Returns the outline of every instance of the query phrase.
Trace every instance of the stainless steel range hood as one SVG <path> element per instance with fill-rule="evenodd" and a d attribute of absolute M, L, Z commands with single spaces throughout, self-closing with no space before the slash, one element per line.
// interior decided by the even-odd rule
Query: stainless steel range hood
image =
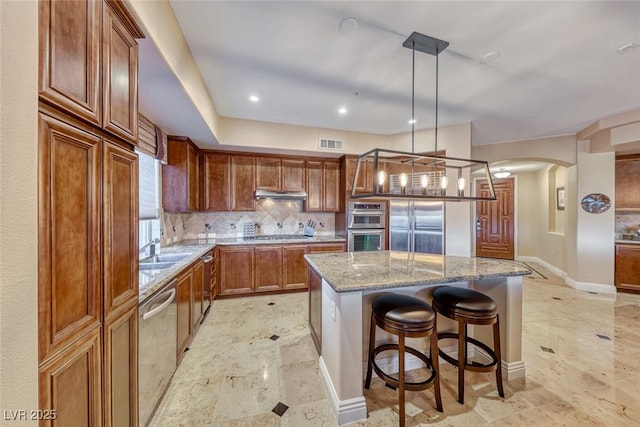
<path fill-rule="evenodd" d="M 256 190 L 255 195 L 256 200 L 265 199 L 290 200 L 307 200 L 307 195 L 305 191 L 282 191 L 264 190 Z"/>

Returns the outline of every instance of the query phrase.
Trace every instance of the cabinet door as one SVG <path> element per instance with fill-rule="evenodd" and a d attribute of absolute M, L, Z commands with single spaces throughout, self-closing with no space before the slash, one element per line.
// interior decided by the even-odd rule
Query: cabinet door
<path fill-rule="evenodd" d="M 191 313 L 192 279 L 192 275 L 190 270 L 189 272 L 179 277 L 176 286 L 177 314 L 177 358 L 180 362 L 183 353 L 188 344 L 190 339 L 191 323 Z"/>
<path fill-rule="evenodd" d="M 132 426 L 137 426 L 138 422 L 138 310 L 136 302 L 131 309 L 118 318 L 105 323 L 104 351 L 105 349 L 104 376 L 105 390 L 104 394 L 105 404 L 104 412 L 105 426 L 109 427 Z"/>
<path fill-rule="evenodd" d="M 305 205 L 305 209 L 307 212 L 318 211 L 322 211 L 323 207 L 323 161 L 306 161 L 306 184 L 307 200 Z"/>
<path fill-rule="evenodd" d="M 236 246 L 234 247 L 225 247 L 221 248 L 219 253 L 220 257 L 219 265 L 220 271 L 220 295 L 230 295 L 252 293 L 253 289 L 254 255 L 253 247 L 247 246 Z"/>
<path fill-rule="evenodd" d="M 615 164 L 615 208 L 618 210 L 635 210 L 640 211 L 640 189 L 638 185 L 640 181 L 640 157 L 635 156 L 621 160 L 617 160 Z"/>
<path fill-rule="evenodd" d="M 101 126 L 100 93 L 100 27 L 102 1 L 46 1 L 39 1 L 39 97 L 75 116 L 98 126 Z"/>
<path fill-rule="evenodd" d="M 307 265 L 304 256 L 306 252 L 306 246 L 296 245 L 288 245 L 283 247 L 283 288 L 287 290 L 292 289 L 307 289 Z"/>
<path fill-rule="evenodd" d="M 309 301 L 308 305 L 309 309 L 309 324 L 311 336 L 318 352 L 318 354 L 321 354 L 322 333 L 322 280 L 320 275 L 314 270 L 308 267 L 309 287 Z"/>
<path fill-rule="evenodd" d="M 100 139 L 82 128 L 72 126 L 41 113 L 39 117 L 39 162 L 38 175 L 39 213 L 38 276 L 39 299 L 38 303 L 39 321 L 39 356 L 41 362 L 81 335 L 101 325 L 101 228 L 100 205 L 101 193 L 100 154 Z"/>
<path fill-rule="evenodd" d="M 230 157 L 226 154 L 214 154 L 208 153 L 203 155 L 203 210 L 210 211 L 231 211 L 230 192 Z"/>
<path fill-rule="evenodd" d="M 187 144 L 186 148 L 187 150 L 186 164 L 187 168 L 187 211 L 197 211 L 199 208 L 199 178 L 198 155 L 197 151 L 191 144 Z"/>
<path fill-rule="evenodd" d="M 280 159 L 274 158 L 258 157 L 256 160 L 256 189 L 274 190 L 276 191 L 281 189 L 281 176 L 282 168 Z"/>
<path fill-rule="evenodd" d="M 193 289 L 193 295 L 192 320 L 191 333 L 197 329 L 203 313 L 204 283 L 204 272 L 205 265 L 203 261 L 200 261 L 194 266 L 192 271 Z"/>
<path fill-rule="evenodd" d="M 301 191 L 305 189 L 305 164 L 304 160 L 282 159 L 282 190 L 295 191 Z"/>
<path fill-rule="evenodd" d="M 210 300 L 212 301 L 219 295 L 220 291 L 219 292 L 218 274 L 219 250 L 214 248 L 213 254 L 212 252 L 213 258 L 211 265 L 211 287 Z"/>
<path fill-rule="evenodd" d="M 56 420 L 40 421 L 38 426 L 78 426 L 101 427 L 103 422 L 102 404 L 101 335 L 101 328 L 98 327 L 84 338 L 70 346 L 58 356 L 54 358 L 48 363 L 39 368 L 39 409 L 56 411 Z"/>
<path fill-rule="evenodd" d="M 344 244 L 340 243 L 327 243 L 325 244 L 310 244 L 307 249 L 307 253 L 316 253 L 337 252 L 344 252 Z"/>
<path fill-rule="evenodd" d="M 616 245 L 615 270 L 615 284 L 618 289 L 640 291 L 640 245 Z"/>
<path fill-rule="evenodd" d="M 248 156 L 231 156 L 231 188 L 232 192 L 231 211 L 255 211 L 255 158 Z"/>
<path fill-rule="evenodd" d="M 283 257 L 282 246 L 255 246 L 255 291 L 257 292 L 282 290 L 282 271 L 282 265 Z"/>
<path fill-rule="evenodd" d="M 105 319 L 109 318 L 112 311 L 138 297 L 138 163 L 137 154 L 127 151 L 109 142 L 105 142 L 104 146 L 103 167 L 103 223 L 104 313 Z"/>
<path fill-rule="evenodd" d="M 363 169 L 361 170 L 355 185 L 357 192 L 372 192 L 373 190 L 372 184 L 373 182 L 371 177 L 373 168 L 373 165 L 371 161 L 365 161 L 362 165 Z M 346 158 L 346 191 L 350 192 L 353 188 L 353 180 L 355 176 L 357 162 L 357 158 Z"/>
<path fill-rule="evenodd" d="M 340 212 L 340 169 L 338 161 L 325 161 L 323 165 L 323 211 L 328 212 Z"/>
<path fill-rule="evenodd" d="M 102 61 L 103 71 L 103 129 L 137 146 L 138 116 L 138 44 L 110 6 L 105 6 L 103 12 Z"/>

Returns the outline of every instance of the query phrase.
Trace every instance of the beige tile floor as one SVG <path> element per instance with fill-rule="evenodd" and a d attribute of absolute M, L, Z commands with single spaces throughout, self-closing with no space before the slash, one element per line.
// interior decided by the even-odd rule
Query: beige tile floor
<path fill-rule="evenodd" d="M 563 284 L 562 280 L 537 265 L 531 265 L 544 276 L 537 274 L 524 279 L 523 336 L 523 355 L 527 371 L 527 378 L 505 383 L 505 399 L 499 398 L 495 386 L 495 375 L 488 373 L 466 373 L 465 405 L 458 404 L 456 398 L 456 370 L 446 363 L 441 363 L 444 413 L 435 411 L 432 391 L 407 392 L 407 426 L 640 426 L 640 295 L 619 294 L 615 297 L 576 291 Z M 208 316 L 174 376 L 172 383 L 152 422 L 156 426 L 335 426 L 336 422 L 319 376 L 317 356 L 308 333 L 306 293 L 215 301 Z M 368 419 L 355 425 L 378 426 L 398 425 L 397 394 L 375 378 L 371 389 L 365 392 L 369 413 Z M 289 407 L 281 417 L 271 411 L 280 401 Z"/>

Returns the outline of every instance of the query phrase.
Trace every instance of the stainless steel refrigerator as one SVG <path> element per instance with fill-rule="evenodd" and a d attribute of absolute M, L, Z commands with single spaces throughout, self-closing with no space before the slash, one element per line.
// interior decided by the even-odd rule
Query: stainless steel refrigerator
<path fill-rule="evenodd" d="M 390 201 L 389 206 L 390 210 L 389 215 L 389 250 L 444 254 L 444 202 L 416 201 Z"/>

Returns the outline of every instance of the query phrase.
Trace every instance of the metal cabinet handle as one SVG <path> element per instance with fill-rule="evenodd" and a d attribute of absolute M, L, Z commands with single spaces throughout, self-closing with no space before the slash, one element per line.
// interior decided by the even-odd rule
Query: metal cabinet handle
<path fill-rule="evenodd" d="M 175 298 L 176 293 L 176 289 L 174 288 L 170 290 L 170 295 L 168 299 L 160 305 L 154 309 L 149 311 L 142 316 L 143 320 L 147 320 L 157 314 L 169 305 Z"/>
<path fill-rule="evenodd" d="M 213 259 L 213 257 L 211 256 L 205 256 L 207 257 L 202 257 L 203 262 L 206 263 L 210 263 Z"/>

